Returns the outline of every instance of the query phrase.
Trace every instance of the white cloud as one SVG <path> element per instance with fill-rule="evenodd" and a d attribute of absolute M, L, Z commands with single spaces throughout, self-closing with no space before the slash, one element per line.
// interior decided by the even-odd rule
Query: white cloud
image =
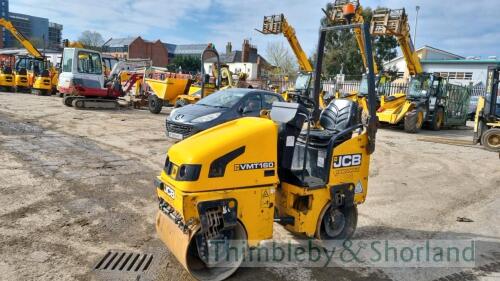
<path fill-rule="evenodd" d="M 133 1 L 129 0 L 100 1 L 94 0 L 81 1 L 73 0 L 17 0 L 10 3 L 11 11 L 46 17 L 52 21 L 64 24 L 65 36 L 75 40 L 83 30 L 91 29 L 99 31 L 104 37 L 119 37 L 140 35 L 148 39 L 159 39 L 171 43 L 199 43 L 214 42 L 219 49 L 224 49 L 226 42 L 231 41 L 238 50 L 243 39 L 248 38 L 263 51 L 269 41 L 286 40 L 281 36 L 263 35 L 253 30 L 261 27 L 263 15 L 284 13 L 288 20 L 295 28 L 299 39 L 308 54 L 313 52 L 316 44 L 319 22 L 323 14 L 321 10 L 328 2 L 323 0 L 262 0 L 246 1 L 224 0 L 199 0 L 195 1 L 175 0 L 162 1 L 148 0 Z M 500 9 L 500 1 L 483 0 L 467 1 L 443 0 L 367 0 L 361 1 L 362 5 L 371 7 L 384 6 L 394 8 L 405 7 L 410 17 L 412 28 L 414 28 L 415 5 L 421 5 L 418 30 L 417 46 L 429 45 L 463 55 L 500 55 L 498 27 L 500 23 L 500 18 L 497 14 Z"/>

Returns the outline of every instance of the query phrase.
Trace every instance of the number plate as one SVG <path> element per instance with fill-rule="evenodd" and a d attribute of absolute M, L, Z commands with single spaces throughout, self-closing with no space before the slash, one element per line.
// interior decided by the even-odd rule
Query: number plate
<path fill-rule="evenodd" d="M 178 133 L 170 132 L 168 132 L 168 136 L 174 139 L 181 140 L 183 139 L 183 135 Z"/>

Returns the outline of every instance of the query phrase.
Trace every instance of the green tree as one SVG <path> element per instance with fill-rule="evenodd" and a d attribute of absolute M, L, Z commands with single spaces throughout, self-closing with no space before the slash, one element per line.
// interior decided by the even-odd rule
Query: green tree
<path fill-rule="evenodd" d="M 348 30 L 329 32 L 326 38 L 324 62 L 324 73 L 328 75 L 337 75 L 343 68 L 343 73 L 347 75 L 353 75 L 358 76 L 364 73 L 364 67 L 362 57 L 353 32 Z M 376 63 L 379 69 L 383 69 L 383 62 L 390 60 L 396 57 L 398 44 L 396 38 L 392 36 L 378 36 L 373 39 L 372 45 Z M 363 17 L 366 22 L 370 23 L 373 13 L 371 8 L 365 8 L 363 11 Z M 321 21 L 322 26 L 329 26 L 331 25 L 327 18 L 323 17 Z M 332 9 L 332 5 L 328 3 L 327 8 L 328 11 Z"/>
<path fill-rule="evenodd" d="M 173 71 L 177 72 L 177 71 L 181 70 L 184 72 L 199 72 L 201 68 L 201 59 L 197 56 L 190 56 L 178 55 L 180 56 L 175 56 L 167 67 L 169 71 Z"/>

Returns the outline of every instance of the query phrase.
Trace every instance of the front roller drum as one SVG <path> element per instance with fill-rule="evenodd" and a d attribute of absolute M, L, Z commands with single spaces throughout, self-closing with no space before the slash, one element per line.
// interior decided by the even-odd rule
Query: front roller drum
<path fill-rule="evenodd" d="M 160 238 L 169 250 L 189 273 L 195 278 L 199 280 L 213 281 L 226 279 L 234 273 L 242 263 L 244 256 L 244 251 L 237 257 L 230 258 L 227 260 L 224 258 L 219 258 L 219 262 L 208 264 L 200 257 L 198 248 L 199 248 L 200 235 L 200 227 L 198 226 L 185 233 L 175 223 L 172 219 L 165 215 L 162 211 L 158 211 L 156 222 L 156 226 L 157 232 Z M 233 237 L 229 240 L 229 247 L 242 248 L 243 240 L 246 246 L 247 236 L 244 227 L 238 222 L 234 228 Z M 225 257 L 222 253 L 219 257 Z"/>

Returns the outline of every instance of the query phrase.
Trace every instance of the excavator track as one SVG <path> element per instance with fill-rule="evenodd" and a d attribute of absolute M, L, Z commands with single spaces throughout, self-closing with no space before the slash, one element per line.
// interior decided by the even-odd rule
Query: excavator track
<path fill-rule="evenodd" d="M 119 107 L 119 103 L 115 100 L 100 99 L 92 98 L 74 98 L 71 102 L 71 104 L 74 108 L 79 109 L 118 109 Z"/>

